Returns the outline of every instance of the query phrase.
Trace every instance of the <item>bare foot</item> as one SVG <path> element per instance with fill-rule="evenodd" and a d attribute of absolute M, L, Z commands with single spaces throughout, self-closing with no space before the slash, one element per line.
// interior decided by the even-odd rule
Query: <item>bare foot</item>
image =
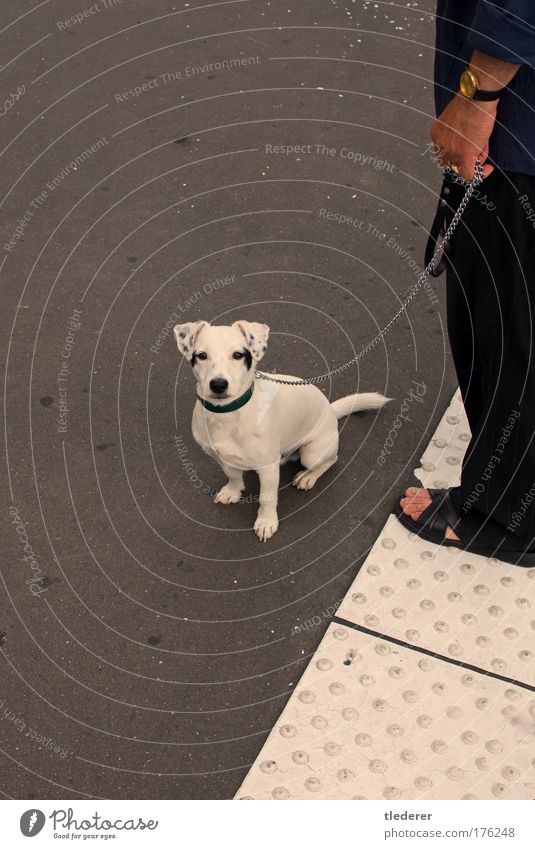
<path fill-rule="evenodd" d="M 409 487 L 405 492 L 405 496 L 400 500 L 400 504 L 405 514 L 409 516 L 414 520 L 417 520 L 421 514 L 431 503 L 431 498 L 426 489 L 413 487 Z M 460 539 L 449 526 L 445 532 L 445 539 L 458 540 Z"/>

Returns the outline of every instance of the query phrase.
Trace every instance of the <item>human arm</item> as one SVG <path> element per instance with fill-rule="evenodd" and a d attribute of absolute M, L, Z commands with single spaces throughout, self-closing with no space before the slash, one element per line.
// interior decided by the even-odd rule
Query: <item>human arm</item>
<path fill-rule="evenodd" d="M 492 173 L 493 166 L 487 163 L 490 137 L 494 128 L 499 100 L 483 101 L 474 101 L 457 92 L 442 113 L 433 124 L 431 130 L 431 137 L 439 152 L 439 159 L 443 165 L 453 163 L 458 167 L 461 177 L 468 180 L 473 179 L 475 162 L 478 157 L 484 166 L 483 172 L 485 177 Z M 489 91 L 496 91 L 508 85 L 518 71 L 520 64 L 514 64 L 474 50 L 468 67 L 478 78 L 480 88 Z"/>
<path fill-rule="evenodd" d="M 470 68 L 479 79 L 480 88 L 487 90 L 498 89 L 510 81 L 520 66 L 535 67 L 535 0 L 478 0 L 469 28 L 465 33 L 465 47 L 470 57 Z M 483 160 L 487 159 L 489 140 L 494 128 L 499 101 L 472 102 L 456 94 L 432 127 L 432 138 L 443 153 L 442 160 L 459 164 L 464 177 L 472 177 L 475 158 L 480 154 Z M 486 177 L 493 169 L 488 164 L 484 171 Z"/>

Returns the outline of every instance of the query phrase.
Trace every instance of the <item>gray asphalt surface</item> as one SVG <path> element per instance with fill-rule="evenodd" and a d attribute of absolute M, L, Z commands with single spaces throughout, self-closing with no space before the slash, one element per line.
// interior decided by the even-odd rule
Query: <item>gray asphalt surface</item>
<path fill-rule="evenodd" d="M 8 798 L 230 798 L 236 790 L 287 700 L 411 472 L 454 391 L 455 380 L 445 337 L 444 278 L 435 283 L 435 296 L 421 293 L 408 314 L 361 364 L 325 386 L 332 399 L 357 390 L 377 390 L 395 399 L 383 412 L 355 415 L 344 422 L 339 463 L 307 494 L 289 486 L 296 464 L 282 470 L 279 534 L 263 546 L 252 533 L 258 495 L 257 476 L 249 474 L 243 505 L 212 505 L 211 493 L 223 483 L 222 472 L 194 444 L 189 426 L 195 395 L 190 370 L 167 333 L 173 314 L 223 324 L 242 318 L 269 323 L 272 337 L 262 368 L 311 376 L 349 359 L 387 322 L 415 280 L 442 180 L 426 149 L 432 116 L 433 2 L 402 4 L 318 0 L 124 1 L 2 0 L 1 206 L 2 362 L 5 366 L 1 594 L 0 790 Z M 394 423 L 407 396 L 410 421 Z"/>

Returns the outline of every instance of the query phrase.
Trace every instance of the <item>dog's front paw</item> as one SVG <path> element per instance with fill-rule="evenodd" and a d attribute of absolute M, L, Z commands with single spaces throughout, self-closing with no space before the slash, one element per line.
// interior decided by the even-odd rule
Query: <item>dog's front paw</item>
<path fill-rule="evenodd" d="M 278 529 L 279 523 L 277 513 L 269 515 L 258 515 L 254 525 L 254 529 L 256 534 L 261 541 L 265 542 L 273 536 Z"/>
<path fill-rule="evenodd" d="M 214 499 L 214 503 L 231 504 L 238 503 L 241 497 L 242 488 L 227 484 L 219 490 Z"/>

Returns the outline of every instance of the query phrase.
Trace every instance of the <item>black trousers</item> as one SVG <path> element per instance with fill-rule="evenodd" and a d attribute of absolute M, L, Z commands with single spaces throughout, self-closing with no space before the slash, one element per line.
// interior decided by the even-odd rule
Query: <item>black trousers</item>
<path fill-rule="evenodd" d="M 494 171 L 479 189 L 479 198 L 472 199 L 452 240 L 447 271 L 447 310 L 449 339 L 460 388 L 472 435 L 462 467 L 461 486 L 451 495 L 461 517 L 457 530 L 462 539 L 475 537 L 477 542 L 514 550 L 535 549 L 535 194 L 535 176 Z M 465 189 L 453 183 L 447 196 L 448 203 L 456 209 Z"/>

